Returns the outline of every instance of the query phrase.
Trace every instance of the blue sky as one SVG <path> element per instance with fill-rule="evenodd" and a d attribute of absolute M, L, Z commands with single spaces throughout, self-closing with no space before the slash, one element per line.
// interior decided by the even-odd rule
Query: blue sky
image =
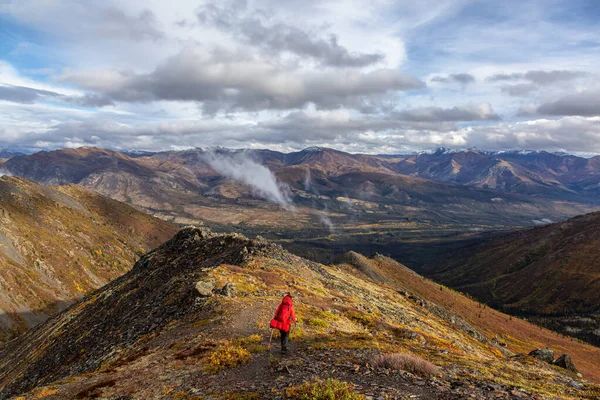
<path fill-rule="evenodd" d="M 312 146 L 327 146 L 353 152 L 396 153 L 433 149 L 440 146 L 459 148 L 475 147 L 487 150 L 529 149 L 588 154 L 600 154 L 600 89 L 597 66 L 600 62 L 600 4 L 595 1 L 394 1 L 382 0 L 312 1 L 237 0 L 227 1 L 151 1 L 0 0 L 0 147 L 43 149 L 89 145 L 122 149 L 162 150 L 210 146 L 268 148 L 286 151 Z"/>

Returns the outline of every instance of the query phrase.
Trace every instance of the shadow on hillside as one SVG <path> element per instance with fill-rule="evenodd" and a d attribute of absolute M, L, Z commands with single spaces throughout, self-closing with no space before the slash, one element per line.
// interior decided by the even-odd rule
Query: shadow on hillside
<path fill-rule="evenodd" d="M 63 299 L 48 303 L 45 307 L 36 310 L 19 312 L 12 312 L 6 313 L 0 312 L 0 352 L 4 346 L 24 333 L 36 327 L 48 319 L 69 308 L 71 305 L 80 300 L 80 298 L 64 300 Z"/>

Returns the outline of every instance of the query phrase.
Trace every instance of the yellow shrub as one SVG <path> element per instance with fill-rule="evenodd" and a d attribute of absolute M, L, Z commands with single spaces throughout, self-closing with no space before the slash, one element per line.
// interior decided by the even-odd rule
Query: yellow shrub
<path fill-rule="evenodd" d="M 45 397 L 53 395 L 57 393 L 58 391 L 58 389 L 44 389 L 38 393 L 34 398 L 35 400 L 39 399 L 43 399 Z"/>
<path fill-rule="evenodd" d="M 233 368 L 250 362 L 252 358 L 250 352 L 242 347 L 233 344 L 229 342 L 226 342 L 213 352 L 207 357 L 207 369 L 211 372 L 215 373 L 221 370 Z"/>
<path fill-rule="evenodd" d="M 261 352 L 266 350 L 266 346 L 263 343 L 263 337 L 257 334 L 254 334 L 250 336 L 245 338 L 239 338 L 235 340 L 235 344 L 243 347 L 251 353 L 256 353 Z"/>

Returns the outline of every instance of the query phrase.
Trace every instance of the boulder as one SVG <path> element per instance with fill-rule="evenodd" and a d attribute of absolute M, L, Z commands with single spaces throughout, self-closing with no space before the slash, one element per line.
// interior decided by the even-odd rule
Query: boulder
<path fill-rule="evenodd" d="M 233 283 L 228 283 L 224 285 L 222 289 L 220 289 L 219 294 L 226 297 L 235 297 L 236 295 L 235 287 Z"/>
<path fill-rule="evenodd" d="M 210 281 L 198 281 L 195 285 L 195 287 L 199 294 L 204 297 L 208 297 L 212 295 L 212 292 L 215 286 L 214 282 Z"/>
<path fill-rule="evenodd" d="M 571 358 L 568 354 L 563 354 L 553 362 L 553 364 L 560 367 L 576 373 L 578 372 Z"/>
<path fill-rule="evenodd" d="M 552 364 L 554 360 L 554 353 L 551 349 L 545 348 L 547 349 L 537 349 L 530 352 L 529 355 L 530 356 L 534 357 L 542 361 Z"/>

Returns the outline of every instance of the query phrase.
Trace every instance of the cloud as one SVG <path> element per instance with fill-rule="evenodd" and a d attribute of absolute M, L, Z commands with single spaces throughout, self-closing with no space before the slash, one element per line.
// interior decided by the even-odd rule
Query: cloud
<path fill-rule="evenodd" d="M 83 107 L 88 107 L 93 108 L 102 107 L 110 105 L 114 105 L 114 102 L 109 98 L 105 96 L 88 93 L 81 96 L 62 96 L 58 99 L 67 103 Z"/>
<path fill-rule="evenodd" d="M 115 7 L 107 7 L 99 10 L 100 16 L 99 20 L 104 22 L 93 27 L 94 31 L 102 35 L 113 36 L 118 37 L 127 36 L 135 40 L 156 40 L 164 38 L 164 34 L 157 26 L 157 22 L 154 13 L 150 10 L 146 9 L 141 11 L 138 15 L 131 16 L 126 14 L 121 10 Z"/>
<path fill-rule="evenodd" d="M 309 146 L 327 146 L 355 152 L 389 153 L 428 149 L 439 146 L 493 149 L 525 148 L 552 150 L 587 151 L 598 143 L 597 68 L 600 57 L 589 48 L 598 38 L 596 22 L 583 7 L 559 0 L 550 7 L 539 1 L 490 4 L 483 15 L 475 2 L 333 0 L 325 2 L 316 0 L 278 2 L 273 0 L 127 1 L 108 0 L 84 5 L 79 1 L 0 0 L 0 11 L 7 34 L 3 36 L 4 59 L 0 62 L 0 145 L 25 146 L 38 149 L 80 145 L 157 150 L 213 145 L 291 150 Z M 556 14 L 577 17 L 576 25 Z"/>
<path fill-rule="evenodd" d="M 5 85 L 0 84 L 0 100 L 23 104 L 31 104 L 48 100 L 52 100 L 83 107 L 101 107 L 113 104 L 112 100 L 104 96 L 87 93 L 81 96 L 75 95 L 64 95 L 56 92 L 45 90 L 21 86 Z"/>
<path fill-rule="evenodd" d="M 554 83 L 562 81 L 568 81 L 588 75 L 587 73 L 579 71 L 574 71 L 558 70 L 548 71 L 536 70 L 534 71 L 529 71 L 525 73 L 525 79 L 529 80 L 540 85 L 545 85 Z"/>
<path fill-rule="evenodd" d="M 232 153 L 208 151 L 203 158 L 216 172 L 227 177 L 244 183 L 250 185 L 258 196 L 262 197 L 287 209 L 293 209 L 293 205 L 285 187 L 279 183 L 273 173 L 265 166 L 251 159 L 248 155 L 241 152 Z"/>
<path fill-rule="evenodd" d="M 379 69 L 367 72 L 348 70 L 313 72 L 301 72 L 285 66 L 260 59 L 249 53 L 231 53 L 225 50 L 217 51 L 208 54 L 199 48 L 186 48 L 176 55 L 169 58 L 150 73 L 140 74 L 129 71 L 66 71 L 60 78 L 64 81 L 74 83 L 85 89 L 97 92 L 101 95 L 116 101 L 133 102 L 149 102 L 162 100 L 202 102 L 209 111 L 229 110 L 256 111 L 260 110 L 301 108 L 311 103 L 320 108 L 330 109 L 342 107 L 359 108 L 373 99 L 388 93 L 423 88 L 425 83 L 414 77 L 391 69 Z"/>
<path fill-rule="evenodd" d="M 537 108 L 536 113 L 541 115 L 562 116 L 600 116 L 600 91 L 585 91 L 579 93 L 573 94 L 563 97 L 556 101 L 542 104 Z"/>
<path fill-rule="evenodd" d="M 0 84 L 0 100 L 3 100 L 18 103 L 27 104 L 31 104 L 40 100 L 47 96 L 55 97 L 59 95 L 53 92 L 21 86 L 5 85 Z"/>
<path fill-rule="evenodd" d="M 338 43 L 338 38 L 335 34 L 331 34 L 326 39 L 319 37 L 319 32 L 313 32 L 282 22 L 272 22 L 264 10 L 257 10 L 250 16 L 242 16 L 236 12 L 236 8 L 230 9 L 219 8 L 211 4 L 204 7 L 197 15 L 198 20 L 203 24 L 212 26 L 232 34 L 247 44 L 258 47 L 270 52 L 277 54 L 284 52 L 292 53 L 300 58 L 309 57 L 324 65 L 340 67 L 364 67 L 383 61 L 384 55 L 380 53 L 354 53 Z"/>
<path fill-rule="evenodd" d="M 472 121 L 501 120 L 500 116 L 494 112 L 492 106 L 488 103 L 483 103 L 476 106 L 457 106 L 447 109 L 436 107 L 430 107 L 407 110 L 393 113 L 393 118 L 403 121 L 441 122 L 446 121 Z"/>
<path fill-rule="evenodd" d="M 272 118 L 259 123 L 244 121 L 210 119 L 190 121 L 175 120 L 168 122 L 161 121 L 138 123 L 135 119 L 125 123 L 112 119 L 98 120 L 86 119 L 39 126 L 29 123 L 22 126 L 0 128 L 0 147 L 15 146 L 37 148 L 52 148 L 88 145 L 121 149 L 164 150 L 201 146 L 220 145 L 233 148 L 267 148 L 283 151 L 292 151 L 315 145 L 334 148 L 351 152 L 393 154 L 432 149 L 439 147 L 458 148 L 474 147 L 484 150 L 534 149 L 575 153 L 600 153 L 600 117 L 563 117 L 557 120 L 549 119 L 539 119 L 520 122 L 501 122 L 490 125 L 462 126 L 446 122 L 421 122 L 380 119 L 365 115 L 353 115 L 338 110 L 334 111 L 293 112 L 282 118 Z M 70 118 L 84 118 L 73 113 Z"/>
<path fill-rule="evenodd" d="M 473 75 L 466 73 L 458 73 L 456 74 L 451 74 L 447 76 L 435 76 L 431 78 L 431 82 L 446 83 L 455 83 L 453 82 L 459 83 L 464 86 L 468 85 L 467 84 L 475 82 L 475 78 Z"/>
<path fill-rule="evenodd" d="M 329 229 L 330 233 L 335 233 L 336 229 L 335 225 L 331 219 L 328 214 L 328 208 L 326 204 L 323 207 L 323 209 L 317 212 L 317 216 L 319 219 L 319 221 Z M 319 191 L 312 182 L 311 173 L 309 168 L 307 168 L 305 173 L 304 186 L 304 190 L 309 193 L 319 195 Z M 317 210 L 317 204 L 314 198 L 312 198 L 312 208 Z"/>
<path fill-rule="evenodd" d="M 66 38 L 70 40 L 80 40 L 85 37 L 128 39 L 139 41 L 146 40 L 158 40 L 164 38 L 164 33 L 160 28 L 153 11 L 146 8 L 137 12 L 127 13 L 120 7 L 109 2 L 83 4 L 76 0 L 68 0 L 41 2 L 34 0 L 20 0 L 18 1 L 8 1 L 0 5 L 0 11 L 23 23 L 33 26 L 38 30 Z"/>
<path fill-rule="evenodd" d="M 527 83 L 520 84 L 508 85 L 501 86 L 501 90 L 511 96 L 524 96 L 538 89 L 538 86 L 533 84 Z"/>
<path fill-rule="evenodd" d="M 558 70 L 545 71 L 543 70 L 531 70 L 524 73 L 512 73 L 508 74 L 504 73 L 496 74 L 489 76 L 486 80 L 490 82 L 508 81 L 523 80 L 527 80 L 540 86 L 544 86 L 554 84 L 558 82 L 570 81 L 579 78 L 589 75 L 587 74 L 589 73 L 580 71 Z"/>

